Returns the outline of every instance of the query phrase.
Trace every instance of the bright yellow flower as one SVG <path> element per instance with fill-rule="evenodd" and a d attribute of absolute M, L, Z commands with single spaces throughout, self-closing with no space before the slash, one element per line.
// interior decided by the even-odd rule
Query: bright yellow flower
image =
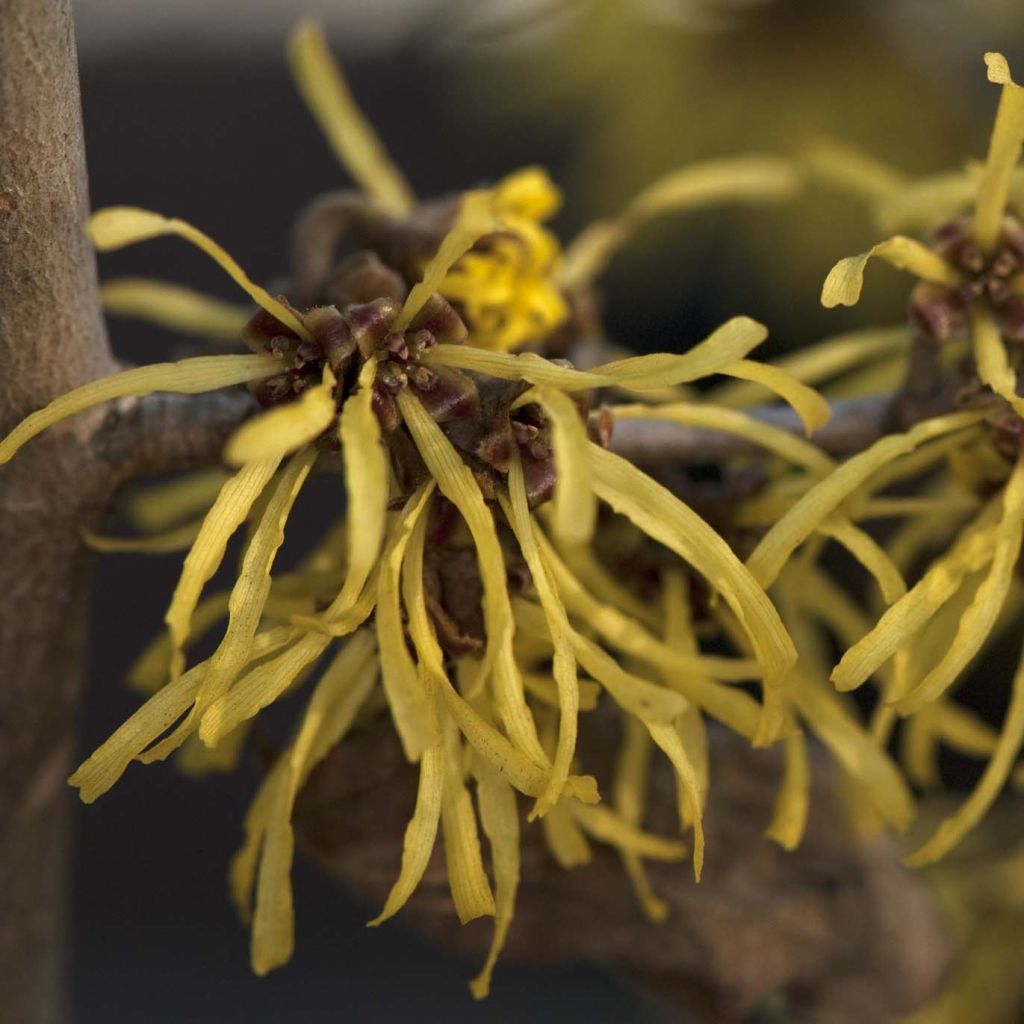
<path fill-rule="evenodd" d="M 765 590 L 804 536 L 804 524 L 770 532 L 748 564 L 689 506 L 603 445 L 607 414 L 590 415 L 586 392 L 606 388 L 645 394 L 723 374 L 779 394 L 795 407 L 811 433 L 829 416 L 821 397 L 783 371 L 747 360 L 767 331 L 749 318 L 736 317 L 684 353 L 625 358 L 585 371 L 514 348 L 549 337 L 566 316 L 564 290 L 585 285 L 646 217 L 720 195 L 705 169 L 658 182 L 616 220 L 596 225 L 563 255 L 543 224 L 558 198 L 545 174 L 533 168 L 461 196 L 415 276 L 375 266 L 384 293 L 342 305 L 299 309 L 255 284 L 221 247 L 186 222 L 130 207 L 100 210 L 89 224 L 97 249 L 110 250 L 163 235 L 179 235 L 212 257 L 260 308 L 250 317 L 173 285 L 125 280 L 105 288 L 110 306 L 223 340 L 237 323 L 251 355 L 213 355 L 126 371 L 64 395 L 17 426 L 0 444 L 0 463 L 50 424 L 103 401 L 160 390 L 198 392 L 246 382 L 264 409 L 235 430 L 223 453 L 232 472 L 191 479 L 155 501 L 136 501 L 136 520 L 158 532 L 129 546 L 157 551 L 189 547 L 161 637 L 138 659 L 131 680 L 149 698 L 71 777 L 85 802 L 97 799 L 134 761 L 155 762 L 180 749 L 183 763 L 197 772 L 231 767 L 258 712 L 295 691 L 326 656 L 292 739 L 262 783 L 245 819 L 245 841 L 231 867 L 232 898 L 252 926 L 252 967 L 261 974 L 288 960 L 293 946 L 291 813 L 308 774 L 382 694 L 408 759 L 420 767 L 416 806 L 406 832 L 397 879 L 375 924 L 397 913 L 416 889 L 441 830 L 453 901 L 460 920 L 494 916 L 495 941 L 473 992 L 483 996 L 513 914 L 519 867 L 517 791 L 528 797 L 557 859 L 579 863 L 592 839 L 618 848 L 649 916 L 661 914 L 644 877 L 642 859 L 680 860 L 683 844 L 642 831 L 646 760 L 656 745 L 677 774 L 680 829 L 693 832 L 693 867 L 699 877 L 703 858 L 702 812 L 708 791 L 704 714 L 763 745 L 786 735 L 786 776 L 770 835 L 788 847 L 798 842 L 806 815 L 807 761 L 797 719 L 814 720 L 853 774 L 890 782 L 861 729 L 795 678 L 796 648 Z M 412 194 L 354 105 L 315 28 L 301 26 L 290 47 L 297 80 L 329 138 L 375 206 L 397 221 L 413 211 Z M 678 567 L 663 572 L 664 608 L 651 610 L 610 577 L 590 552 L 602 504 L 703 577 L 738 657 L 701 653 Z M 294 571 L 272 575 L 292 508 L 321 457 L 341 450 L 347 513 Z M 598 683 L 630 723 L 612 809 L 601 803 L 594 777 L 575 772 L 580 715 L 596 703 Z M 829 477 L 833 464 L 807 442 L 761 428 L 737 411 L 677 400 L 658 407 L 660 417 L 747 436 L 816 479 Z M 754 162 L 722 171 L 726 192 L 749 196 L 790 188 L 791 170 Z M 236 531 L 247 536 L 236 581 L 228 593 L 203 595 Z M 212 656 L 189 667 L 188 645 L 227 618 Z M 852 526 L 838 515 L 820 527 L 864 549 Z M 469 778 L 491 853 L 492 877 L 486 873 Z M 760 680 L 763 703 L 728 683 Z M 454 564 L 463 568 L 454 596 L 442 575 Z"/>
<path fill-rule="evenodd" d="M 973 794 L 909 860 L 924 865 L 956 846 L 987 810 L 1010 775 L 1024 741 L 1024 669 L 1018 671 L 1001 733 L 996 734 L 947 698 L 952 687 L 998 629 L 1019 615 L 1017 572 L 1024 542 L 1024 462 L 1021 449 L 1023 402 L 1018 385 L 1024 304 L 1024 228 L 1006 208 L 1014 192 L 1024 133 L 1024 89 L 1014 83 L 1004 57 L 987 53 L 988 78 L 1003 90 L 984 166 L 915 183 L 867 159 L 821 146 L 810 158 L 820 171 L 871 198 L 881 220 L 934 229 L 927 243 L 897 234 L 862 254 L 839 261 L 828 276 L 821 295 L 826 307 L 858 301 L 866 262 L 876 256 L 920 278 L 911 300 L 912 332 L 921 351 L 936 352 L 944 345 L 959 357 L 958 338 L 966 336 L 970 363 L 935 365 L 947 391 L 958 381 L 963 411 L 918 423 L 904 435 L 884 438 L 804 494 L 769 532 L 748 564 L 765 584 L 794 548 L 826 521 L 836 497 L 930 472 L 935 499 L 943 514 L 908 522 L 889 545 L 898 576 L 935 543 L 950 545 L 910 587 L 891 587 L 878 623 L 844 638 L 848 648 L 830 676 L 839 690 L 851 690 L 878 673 L 883 676 L 883 702 L 875 716 L 877 733 L 886 737 L 896 715 L 908 717 L 903 748 L 911 776 L 928 785 L 936 780 L 935 751 L 939 742 L 990 760 Z M 947 477 L 934 477 L 947 461 Z"/>

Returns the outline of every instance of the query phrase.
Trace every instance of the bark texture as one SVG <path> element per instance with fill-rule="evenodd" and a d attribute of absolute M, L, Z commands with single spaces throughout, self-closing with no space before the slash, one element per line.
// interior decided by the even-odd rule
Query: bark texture
<path fill-rule="evenodd" d="M 109 492 L 109 481 L 83 450 L 99 416 L 83 416 L 31 443 L 11 464 L 0 468 L 0 771 L 0 1018 L 25 1024 L 63 1020 L 62 955 L 68 797 L 65 781 L 73 746 L 75 707 L 82 662 L 88 593 L 87 556 L 79 540 L 78 527 L 95 519 Z M 1 0 L 0 13 L 0 434 L 60 393 L 113 369 L 97 299 L 95 263 L 84 229 L 88 208 L 77 67 L 69 0 Z"/>

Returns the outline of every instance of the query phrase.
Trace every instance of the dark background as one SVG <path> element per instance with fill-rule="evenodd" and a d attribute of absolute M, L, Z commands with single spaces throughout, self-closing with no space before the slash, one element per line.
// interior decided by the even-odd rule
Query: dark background
<path fill-rule="evenodd" d="M 1024 26 L 1017 4 L 940 2 L 699 4 L 678 0 L 678 10 L 699 9 L 700 16 L 669 23 L 648 17 L 655 4 L 607 3 L 630 16 L 609 26 L 593 14 L 600 4 L 505 4 L 505 13 L 470 32 L 452 11 L 419 3 L 404 21 L 391 2 L 392 28 L 364 32 L 373 10 L 324 3 L 357 97 L 422 197 L 494 179 L 525 163 L 543 163 L 568 190 L 559 225 L 568 235 L 589 217 L 615 208 L 646 180 L 686 160 L 757 148 L 785 152 L 823 130 L 858 142 L 918 173 L 983 154 L 996 94 L 984 81 L 980 52 L 989 47 L 1020 53 Z M 168 766 L 134 767 L 93 807 L 75 806 L 73 1020 L 78 1024 L 133 1022 L 271 1022 L 280 1020 L 665 1021 L 673 1016 L 601 970 L 583 966 L 541 969 L 500 964 L 489 1002 L 474 1005 L 464 985 L 478 965 L 445 955 L 402 930 L 401 919 L 369 933 L 363 925 L 376 909 L 360 906 L 299 858 L 294 876 L 298 943 L 293 963 L 261 980 L 248 972 L 248 935 L 228 904 L 224 877 L 258 773 L 249 761 L 238 773 L 195 783 Z M 229 249 L 258 281 L 284 270 L 288 225 L 304 201 L 344 180 L 291 87 L 280 54 L 281 29 L 291 19 L 291 4 L 144 5 L 94 0 L 78 4 L 83 98 L 93 205 L 131 203 L 192 220 Z M 859 323 L 899 321 L 904 284 L 881 272 L 863 309 L 827 314 L 816 305 L 821 278 L 836 257 L 865 248 L 875 233 L 858 205 L 841 197 L 814 195 L 792 208 L 694 215 L 650 232 L 636 252 L 617 261 L 608 281 L 608 321 L 614 335 L 640 349 L 678 347 L 740 311 L 766 320 L 772 329 L 771 353 Z M 83 757 L 138 705 L 122 683 L 127 667 L 161 622 L 181 558 L 106 556 L 97 565 L 92 646 L 80 742 Z M 206 259 L 177 240 L 161 240 L 102 259 L 101 274 L 155 275 L 233 298 L 232 286 Z M 121 357 L 144 363 L 183 352 L 182 344 L 155 330 L 118 321 L 111 334 Z M 531 19 L 547 26 L 535 7 L 556 8 L 555 30 L 529 32 Z M 320 488 L 325 508 L 342 497 Z"/>

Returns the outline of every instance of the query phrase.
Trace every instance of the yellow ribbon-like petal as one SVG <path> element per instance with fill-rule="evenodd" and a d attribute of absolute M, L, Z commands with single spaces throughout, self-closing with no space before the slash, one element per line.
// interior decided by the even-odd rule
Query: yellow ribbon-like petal
<path fill-rule="evenodd" d="M 816 446 L 801 439 L 778 427 L 763 422 L 740 411 L 707 404 L 674 403 L 654 406 L 640 405 L 616 405 L 611 409 L 616 419 L 649 419 L 664 420 L 685 426 L 726 432 L 755 444 L 819 476 L 829 473 L 835 466 L 833 460 Z"/>
<path fill-rule="evenodd" d="M 316 440 L 330 425 L 336 414 L 334 398 L 330 388 L 320 386 L 309 389 L 296 401 L 274 407 L 248 420 L 230 436 L 224 450 L 224 459 L 228 464 L 237 466 L 270 458 L 280 458 Z"/>
<path fill-rule="evenodd" d="M 557 594 L 538 546 L 528 505 L 522 466 L 517 452 L 513 458 L 508 477 L 509 499 L 503 506 L 520 547 L 542 606 L 554 649 L 553 672 L 559 699 L 559 732 L 550 781 L 531 813 L 531 818 L 544 815 L 557 801 L 568 777 L 576 746 L 579 693 L 576 661 L 570 637 L 571 631 L 565 609 Z"/>
<path fill-rule="evenodd" d="M 251 960 L 254 973 L 261 976 L 290 960 L 294 946 L 294 914 L 290 878 L 294 841 L 290 819 L 297 794 L 312 770 L 347 732 L 376 681 L 376 667 L 372 663 L 373 644 L 370 632 L 364 631 L 355 635 L 328 667 L 310 699 L 295 741 L 281 756 L 282 774 L 275 784 L 266 814 L 266 823 L 256 885 L 256 902 L 252 921 Z"/>
<path fill-rule="evenodd" d="M 239 340 L 243 328 L 252 315 L 251 309 L 238 306 L 173 283 L 141 278 L 121 278 L 105 281 L 100 289 L 100 297 L 104 310 L 115 315 L 137 318 L 186 334 L 218 341 L 230 342 Z"/>
<path fill-rule="evenodd" d="M 149 533 L 169 529 L 198 514 L 207 512 L 230 474 L 219 468 L 191 473 L 169 482 L 148 486 L 144 489 L 130 495 L 124 503 L 124 512 L 131 524 L 141 531 Z"/>
<path fill-rule="evenodd" d="M 437 740 L 431 731 L 435 726 L 433 712 L 427 707 L 425 694 L 419 678 L 416 665 L 408 651 L 400 604 L 400 585 L 401 568 L 412 531 L 427 507 L 434 485 L 432 480 L 419 489 L 409 500 L 401 515 L 392 528 L 382 559 L 375 614 L 382 683 L 406 757 L 413 762 L 418 761 L 424 749 Z"/>
<path fill-rule="evenodd" d="M 650 733 L 641 721 L 628 716 L 623 722 L 623 735 L 616 764 L 613 797 L 615 808 L 622 820 L 632 826 L 640 826 L 646 811 L 652 744 Z M 668 914 L 668 904 L 654 895 L 642 859 L 635 851 L 622 849 L 620 853 L 624 867 L 632 883 L 641 907 L 648 918 L 656 922 L 664 921 Z"/>
<path fill-rule="evenodd" d="M 1010 363 L 1007 351 L 1000 330 L 988 309 L 978 302 L 971 312 L 973 351 L 975 363 L 980 380 L 1009 403 L 1017 414 L 1024 416 L 1024 400 L 1017 392 L 1018 384 L 1017 375 Z"/>
<path fill-rule="evenodd" d="M 441 820 L 447 871 L 453 903 L 460 923 L 464 924 L 482 916 L 496 916 L 495 901 L 484 867 L 476 819 L 472 799 L 463 779 L 464 753 L 457 729 L 450 717 L 446 715 L 445 740 L 445 772 L 441 811 Z"/>
<path fill-rule="evenodd" d="M 996 747 L 981 778 L 970 796 L 958 810 L 943 821 L 932 838 L 905 860 L 912 866 L 922 866 L 933 862 L 957 845 L 978 822 L 995 800 L 1011 773 L 1024 741 L 1024 655 L 1014 677 L 1010 703 Z"/>
<path fill-rule="evenodd" d="M 820 526 L 842 502 L 880 470 L 930 441 L 964 431 L 978 423 L 984 414 L 976 412 L 960 412 L 924 421 L 903 434 L 886 436 L 866 450 L 852 457 L 804 494 L 762 539 L 746 564 L 761 585 L 767 587 L 772 584 L 792 552 Z"/>
<path fill-rule="evenodd" d="M 730 320 L 684 354 L 676 355 L 665 353 L 625 358 L 601 366 L 592 371 L 581 371 L 560 365 L 533 353 L 514 354 L 454 345 L 439 345 L 425 353 L 423 360 L 429 365 L 452 366 L 507 380 L 523 380 L 535 385 L 546 385 L 569 392 L 606 387 L 625 387 L 636 391 L 661 389 L 669 385 L 690 382 L 715 373 L 724 372 L 724 368 L 742 359 L 768 336 L 766 327 L 747 317 L 739 316 Z"/>
<path fill-rule="evenodd" d="M 304 19 L 297 24 L 290 37 L 287 49 L 289 67 L 299 92 L 338 159 L 364 193 L 390 212 L 400 215 L 409 213 L 415 204 L 414 196 L 408 184 L 388 155 L 381 141 L 354 101 L 340 67 L 330 52 L 320 25 L 310 19 Z"/>
<path fill-rule="evenodd" d="M 840 260 L 832 269 L 826 279 L 821 292 L 821 302 L 827 309 L 840 305 L 853 306 L 859 300 L 863 285 L 863 277 L 866 264 L 873 257 L 881 258 L 897 269 L 904 270 L 926 281 L 954 287 L 962 283 L 962 276 L 939 255 L 916 240 L 903 235 L 896 235 L 875 245 L 867 252 Z"/>
<path fill-rule="evenodd" d="M 169 218 L 155 212 L 134 207 L 120 206 L 106 208 L 94 213 L 90 219 L 88 228 L 91 239 L 98 250 L 106 252 L 158 237 L 174 235 L 187 240 L 211 258 L 261 307 L 304 339 L 309 339 L 311 335 L 299 316 L 287 306 L 249 278 L 240 266 L 223 248 L 194 226 L 178 218 Z"/>
<path fill-rule="evenodd" d="M 939 696 L 950 687 L 979 651 L 994 628 L 1008 595 L 1019 560 L 1024 539 L 1024 460 L 1018 459 L 1004 490 L 1000 522 L 992 530 L 992 561 L 987 575 L 961 618 L 957 631 L 942 659 L 898 704 L 900 713 L 912 713 Z"/>
<path fill-rule="evenodd" d="M 765 707 L 763 721 L 755 742 L 769 743 L 780 734 L 782 726 L 782 686 L 789 668 L 796 660 L 796 650 L 775 609 L 751 572 L 737 560 L 730 548 L 702 519 L 664 488 L 618 456 L 592 445 L 590 450 L 596 490 L 600 498 L 654 539 L 666 545 L 704 576 L 715 590 L 721 593 L 747 632 L 763 672 Z"/>
<path fill-rule="evenodd" d="M 187 556 L 165 618 L 172 644 L 171 663 L 171 677 L 178 677 L 184 666 L 183 647 L 189 634 L 192 615 L 204 586 L 220 565 L 229 539 L 249 514 L 252 507 L 277 470 L 280 459 L 273 458 L 245 466 L 225 484 L 204 520 L 198 536 Z"/>
<path fill-rule="evenodd" d="M 805 432 L 808 437 L 827 423 L 831 415 L 829 404 L 820 394 L 779 367 L 746 360 L 741 360 L 722 369 L 723 374 L 759 384 L 773 392 L 789 404 L 798 414 L 804 426 Z"/>
<path fill-rule="evenodd" d="M 87 383 L 60 396 L 19 423 L 0 443 L 0 465 L 9 461 L 24 444 L 54 424 L 75 414 L 113 399 L 140 396 L 155 392 L 164 392 L 192 394 L 215 390 L 273 375 L 280 371 L 280 362 L 270 356 L 254 355 L 197 356 L 174 363 L 160 363 L 131 369 Z"/>
<path fill-rule="evenodd" d="M 566 248 L 562 277 L 564 284 L 579 285 L 590 282 L 602 273 L 616 253 L 648 220 L 670 213 L 734 202 L 771 202 L 791 198 L 798 191 L 800 180 L 792 161 L 772 156 L 743 156 L 706 161 L 678 169 L 656 180 L 635 197 L 618 217 L 593 222 Z"/>
<path fill-rule="evenodd" d="M 586 423 L 572 399 L 555 388 L 540 387 L 532 393 L 543 409 L 551 426 L 556 480 L 553 501 L 552 529 L 558 539 L 567 545 L 587 545 L 591 540 L 597 517 L 597 504 L 593 489 L 587 454 L 588 437 Z"/>
<path fill-rule="evenodd" d="M 817 342 L 805 349 L 786 355 L 772 364 L 804 384 L 822 384 L 849 370 L 869 364 L 874 360 L 889 354 L 899 356 L 901 366 L 911 333 L 902 325 L 894 328 L 861 330 L 848 332 Z M 728 381 L 714 387 L 704 395 L 710 404 L 735 408 L 745 408 L 763 401 L 769 392 L 765 386 L 753 381 Z"/>
<path fill-rule="evenodd" d="M 1002 54 L 991 52 L 984 55 L 990 81 L 1003 87 L 985 165 L 979 182 L 974 224 L 974 238 L 985 253 L 991 252 L 998 241 L 1009 192 L 1011 175 L 1019 160 L 1024 139 L 1024 89 L 1013 81 L 1007 61 Z"/>
<path fill-rule="evenodd" d="M 499 715 L 510 737 L 523 753 L 539 764 L 546 763 L 534 722 L 526 703 L 522 683 L 512 657 L 512 620 L 504 561 L 492 514 L 486 505 L 475 478 L 439 427 L 416 397 L 402 391 L 397 398 L 399 409 L 416 445 L 439 489 L 457 508 L 466 522 L 474 541 L 484 592 L 483 607 L 487 637 L 483 671 L 486 675 L 493 666 Z"/>
<path fill-rule="evenodd" d="M 496 194 L 491 190 L 475 190 L 464 194 L 452 225 L 442 240 L 437 252 L 424 269 L 421 280 L 410 290 L 395 325 L 395 331 L 404 331 L 434 293 L 438 291 L 449 270 L 483 236 L 500 229 L 500 224 L 495 218 L 493 208 Z"/>
<path fill-rule="evenodd" d="M 510 784 L 484 759 L 478 757 L 473 760 L 473 771 L 477 784 L 477 796 L 483 829 L 490 845 L 492 870 L 494 876 L 495 916 L 494 934 L 483 968 L 469 986 L 475 999 L 483 999 L 488 995 L 494 966 L 504 944 L 513 915 L 520 874 L 520 836 L 519 817 L 514 792 Z"/>

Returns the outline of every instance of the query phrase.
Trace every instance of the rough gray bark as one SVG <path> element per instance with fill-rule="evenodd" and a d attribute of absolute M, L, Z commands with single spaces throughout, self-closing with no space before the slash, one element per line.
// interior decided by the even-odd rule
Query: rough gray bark
<path fill-rule="evenodd" d="M 86 415 L 36 441 L 0 473 L 0 749 L 0 989 L 4 1019 L 32 1024 L 63 1019 L 62 951 L 68 797 L 65 782 L 73 745 L 75 709 L 85 637 L 88 557 L 79 540 L 79 526 L 95 519 L 108 494 L 108 481 L 83 458 L 83 445 L 99 418 Z M 2 0 L 0 14 L 0 434 L 55 395 L 113 369 L 97 299 L 95 263 L 84 229 L 88 208 L 77 69 L 69 0 Z"/>

